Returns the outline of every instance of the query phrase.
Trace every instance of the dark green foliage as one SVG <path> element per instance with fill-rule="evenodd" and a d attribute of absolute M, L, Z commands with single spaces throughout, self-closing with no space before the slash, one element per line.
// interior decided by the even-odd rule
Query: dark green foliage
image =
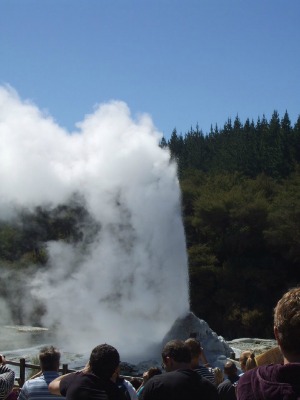
<path fill-rule="evenodd" d="M 191 309 L 199 316 L 208 321 L 212 328 L 228 337 L 253 336 L 260 336 L 264 337 L 272 335 L 272 310 L 284 290 L 299 283 L 300 239 L 300 173 L 296 173 L 281 183 L 263 174 L 254 179 L 246 178 L 238 174 L 201 174 L 189 172 L 181 181 L 185 229 L 187 233 L 187 242 L 189 261 L 191 296 Z M 263 320 L 264 324 L 259 323 L 259 319 Z"/>
<path fill-rule="evenodd" d="M 159 144 L 160 147 L 163 148 L 167 147 L 168 145 L 166 140 L 165 137 L 162 137 L 162 138 Z"/>
<path fill-rule="evenodd" d="M 0 221 L 0 260 L 1 264 L 8 263 L 15 267 L 26 267 L 31 264 L 35 264 L 41 266 L 46 264 L 48 258 L 46 247 L 47 242 L 61 240 L 70 243 L 79 243 L 88 244 L 91 239 L 99 230 L 99 226 L 93 222 L 85 207 L 84 202 L 75 194 L 68 204 L 54 207 L 38 207 L 32 211 L 22 209 L 17 212 L 13 220 L 9 221 Z M 90 229 L 84 229 L 88 225 Z"/>
<path fill-rule="evenodd" d="M 282 119 L 275 110 L 269 122 L 264 116 L 255 123 L 247 119 L 244 126 L 237 115 L 233 123 L 229 118 L 222 129 L 211 128 L 209 135 L 204 136 L 197 126 L 196 130 L 191 129 L 183 136 L 178 137 L 176 131 L 172 133 L 170 150 L 172 155 L 179 162 L 179 176 L 182 192 L 182 206 L 189 261 L 191 308 L 198 316 L 205 319 L 217 331 L 228 337 L 253 336 L 272 336 L 272 310 L 281 294 L 290 287 L 300 283 L 300 166 L 300 117 L 292 128 L 287 111 Z"/>
<path fill-rule="evenodd" d="M 300 174 L 298 170 L 288 179 L 282 183 L 282 189 L 271 204 L 269 215 L 269 228 L 265 230 L 264 235 L 273 253 L 287 260 L 287 261 L 296 265 L 300 263 Z M 294 277 L 298 277 L 296 273 Z"/>

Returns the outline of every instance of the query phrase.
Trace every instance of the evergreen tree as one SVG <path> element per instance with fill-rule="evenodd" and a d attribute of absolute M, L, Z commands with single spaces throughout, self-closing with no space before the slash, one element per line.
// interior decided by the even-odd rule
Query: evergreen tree
<path fill-rule="evenodd" d="M 281 121 L 281 148 L 280 171 L 280 176 L 285 177 L 291 173 L 294 168 L 293 155 L 293 137 L 291 123 L 289 116 L 287 111 L 286 111 Z"/>
<path fill-rule="evenodd" d="M 178 173 L 181 174 L 184 169 L 185 165 L 184 152 L 185 154 L 184 147 L 184 143 L 182 135 L 178 135 L 177 132 L 176 128 L 175 128 L 172 133 L 172 134 L 168 143 L 168 146 L 170 150 L 172 159 L 176 160 L 176 161 L 178 165 Z"/>
<path fill-rule="evenodd" d="M 166 148 L 168 145 L 166 140 L 164 136 L 163 136 L 159 144 L 160 147 L 162 148 Z"/>
<path fill-rule="evenodd" d="M 293 158 L 295 161 L 295 162 L 299 164 L 300 162 L 300 114 L 295 124 L 294 128 L 292 132 L 292 150 Z"/>

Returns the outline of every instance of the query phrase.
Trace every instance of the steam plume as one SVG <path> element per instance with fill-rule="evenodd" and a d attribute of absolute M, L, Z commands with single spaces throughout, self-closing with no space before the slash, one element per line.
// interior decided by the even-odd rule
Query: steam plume
<path fill-rule="evenodd" d="M 27 101 L 22 101 L 11 87 L 0 87 L 0 220 L 12 218 L 17 207 L 33 208 L 42 205 L 52 207 L 68 202 L 76 193 L 84 201 L 84 205 L 99 228 L 83 254 L 81 245 L 62 242 L 48 242 L 49 261 L 46 269 L 39 270 L 26 284 L 30 293 L 23 311 L 31 308 L 30 299 L 42 301 L 47 307 L 42 323 L 47 327 L 56 327 L 59 342 L 71 350 L 88 351 L 95 345 L 105 342 L 115 345 L 124 356 L 141 355 L 147 346 L 160 342 L 163 336 L 177 317 L 188 311 L 188 284 L 185 242 L 180 209 L 180 194 L 175 164 L 170 163 L 169 152 L 158 147 L 160 136 L 148 115 L 142 115 L 133 120 L 126 103 L 114 101 L 96 107 L 93 113 L 77 124 L 78 131 L 70 133 L 58 126 L 50 116 L 44 114 L 34 105 Z M 85 226 L 87 232 L 91 226 Z"/>

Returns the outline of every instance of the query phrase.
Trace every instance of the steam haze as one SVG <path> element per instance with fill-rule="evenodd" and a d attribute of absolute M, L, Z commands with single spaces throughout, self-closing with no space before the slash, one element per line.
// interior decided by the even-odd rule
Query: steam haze
<path fill-rule="evenodd" d="M 164 335 L 177 317 L 189 310 L 187 262 L 184 232 L 181 218 L 180 201 L 180 192 L 175 164 L 171 163 L 168 151 L 157 146 L 162 135 L 155 129 L 150 116 L 142 115 L 135 119 L 131 117 L 129 107 L 123 102 L 115 101 L 95 107 L 94 113 L 85 117 L 77 126 L 78 130 L 71 133 L 56 124 L 53 118 L 42 112 L 30 102 L 21 100 L 15 90 L 9 87 L 0 87 L 0 220 L 14 218 L 15 211 L 21 208 L 32 209 L 37 206 L 53 208 L 60 204 L 68 203 L 74 194 L 82 201 L 98 229 L 83 253 L 81 245 L 62 242 L 49 242 L 47 246 L 49 257 L 48 265 L 33 274 L 23 283 L 28 292 L 24 309 L 25 318 L 35 300 L 46 304 L 46 312 L 42 321 L 43 325 L 57 332 L 57 344 L 71 351 L 89 352 L 96 344 L 106 342 L 118 347 L 122 357 L 138 357 L 154 344 L 160 343 Z M 83 228 L 88 236 L 93 224 L 88 224 Z"/>

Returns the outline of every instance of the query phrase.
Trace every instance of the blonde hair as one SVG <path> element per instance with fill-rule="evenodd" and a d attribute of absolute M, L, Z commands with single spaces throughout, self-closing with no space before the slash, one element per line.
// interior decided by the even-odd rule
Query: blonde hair
<path fill-rule="evenodd" d="M 222 370 L 220 368 L 216 367 L 217 368 L 213 368 L 213 371 L 212 369 L 214 375 L 215 385 L 217 386 L 224 381 L 224 376 Z"/>
<path fill-rule="evenodd" d="M 255 356 L 254 352 L 250 351 L 246 351 L 242 353 L 240 357 L 240 362 L 242 370 L 247 371 L 257 367 L 257 362 L 256 364 Z"/>

